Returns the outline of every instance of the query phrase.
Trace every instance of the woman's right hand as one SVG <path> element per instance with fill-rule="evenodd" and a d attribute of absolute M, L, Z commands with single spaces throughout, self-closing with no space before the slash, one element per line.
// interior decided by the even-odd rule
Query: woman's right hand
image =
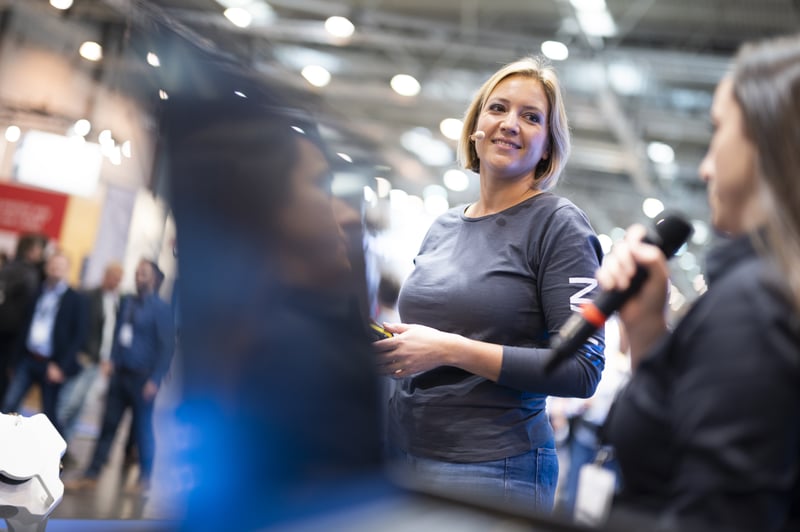
<path fill-rule="evenodd" d="M 384 323 L 383 328 L 394 335 L 389 338 L 377 341 L 372 344 L 378 354 L 379 362 L 379 372 L 384 375 L 391 376 L 395 378 L 402 378 L 430 370 L 443 364 L 443 358 L 450 350 L 448 341 L 452 335 L 422 325 L 398 323 L 394 324 Z"/>
<path fill-rule="evenodd" d="M 635 224 L 629 228 L 623 240 L 615 243 L 610 253 L 606 255 L 596 277 L 602 290 L 624 290 L 628 288 L 638 265 L 646 269 L 649 274 L 640 290 L 629 299 L 619 311 L 619 316 L 630 338 L 632 365 L 635 367 L 640 359 L 666 330 L 666 318 L 665 314 L 668 291 L 669 270 L 665 256 L 656 246 L 641 241 L 647 233 L 643 225 Z"/>

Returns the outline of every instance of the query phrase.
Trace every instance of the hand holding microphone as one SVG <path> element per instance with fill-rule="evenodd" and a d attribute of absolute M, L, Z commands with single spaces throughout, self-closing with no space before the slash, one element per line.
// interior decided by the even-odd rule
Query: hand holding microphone
<path fill-rule="evenodd" d="M 634 295 L 640 290 L 648 276 L 648 270 L 636 263 L 620 264 L 619 273 L 624 276 L 627 270 L 628 275 L 632 274 L 626 288 L 613 289 L 601 292 L 595 300 L 586 304 L 565 323 L 552 343 L 553 351 L 545 366 L 545 373 L 551 372 L 580 348 L 596 330 L 603 326 L 608 317 L 619 309 Z M 656 246 L 666 258 L 670 258 L 686 241 L 692 233 L 692 226 L 682 218 L 675 216 L 668 216 L 658 221 L 653 231 L 649 231 L 641 241 Z M 615 283 L 625 287 L 624 279 Z"/>

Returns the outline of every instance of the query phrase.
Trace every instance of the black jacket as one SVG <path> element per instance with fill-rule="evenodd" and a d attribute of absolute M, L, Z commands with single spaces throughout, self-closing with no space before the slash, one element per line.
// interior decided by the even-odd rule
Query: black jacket
<path fill-rule="evenodd" d="M 672 333 L 666 336 L 643 361 L 612 409 L 604 429 L 608 441 L 615 446 L 623 477 L 623 492 L 615 503 L 615 509 L 631 509 L 656 515 L 665 522 L 695 523 L 701 529 L 779 531 L 796 526 L 800 500 L 798 487 L 800 450 L 800 323 L 776 268 L 756 254 L 750 240 L 744 236 L 715 251 L 709 258 L 709 291 L 700 298 Z M 688 525 L 678 525 L 677 529 L 688 530 Z"/>
<path fill-rule="evenodd" d="M 41 283 L 40 269 L 34 264 L 30 264 L 20 260 L 14 260 L 0 270 L 0 335 L 15 335 L 21 332 L 36 300 L 37 292 Z"/>
<path fill-rule="evenodd" d="M 52 340 L 53 350 L 51 358 L 67 376 L 71 376 L 79 372 L 80 368 L 77 359 L 77 353 L 84 344 L 88 330 L 87 304 L 84 296 L 71 288 L 67 288 L 61 297 L 52 332 Z M 20 354 L 24 354 L 35 308 L 35 304 L 28 317 L 24 335 L 20 337 L 19 346 Z"/>

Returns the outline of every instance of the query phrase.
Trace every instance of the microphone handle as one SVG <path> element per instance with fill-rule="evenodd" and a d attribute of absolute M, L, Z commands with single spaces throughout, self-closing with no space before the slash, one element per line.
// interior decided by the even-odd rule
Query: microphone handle
<path fill-rule="evenodd" d="M 558 336 L 553 340 L 553 351 L 544 368 L 545 373 L 550 373 L 566 359 L 578 350 L 594 332 L 602 326 L 610 315 L 616 311 L 633 295 L 641 288 L 648 276 L 648 270 L 638 265 L 636 271 L 630 282 L 628 288 L 622 291 L 616 290 L 601 293 L 595 300 L 586 304 L 587 306 L 594 307 L 591 321 L 586 317 L 591 313 L 585 312 L 575 312 L 561 329 Z"/>
<path fill-rule="evenodd" d="M 622 291 L 601 292 L 594 301 L 584 304 L 579 312 L 573 313 L 550 344 L 552 348 L 550 359 L 545 364 L 545 373 L 551 372 L 565 359 L 578 350 L 598 328 L 602 327 L 608 317 L 623 306 L 625 302 L 639 290 L 648 276 L 648 270 L 638 265 L 627 289 Z M 667 259 L 671 258 L 687 240 L 692 232 L 692 226 L 680 216 L 667 216 L 656 223 L 654 228 L 645 235 L 643 242 L 657 246 Z"/>

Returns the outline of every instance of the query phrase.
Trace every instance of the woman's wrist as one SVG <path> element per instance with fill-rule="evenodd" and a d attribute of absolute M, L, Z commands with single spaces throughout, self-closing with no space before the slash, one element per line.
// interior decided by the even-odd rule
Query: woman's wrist
<path fill-rule="evenodd" d="M 463 362 L 460 358 L 466 352 L 464 343 L 467 339 L 457 334 L 444 332 L 442 338 L 442 342 L 438 353 L 440 365 L 460 367 Z"/>
<path fill-rule="evenodd" d="M 479 375 L 496 382 L 499 377 L 502 364 L 503 346 L 474 340 L 454 333 L 444 333 L 440 354 L 439 365 L 457 367 L 474 374 Z"/>

